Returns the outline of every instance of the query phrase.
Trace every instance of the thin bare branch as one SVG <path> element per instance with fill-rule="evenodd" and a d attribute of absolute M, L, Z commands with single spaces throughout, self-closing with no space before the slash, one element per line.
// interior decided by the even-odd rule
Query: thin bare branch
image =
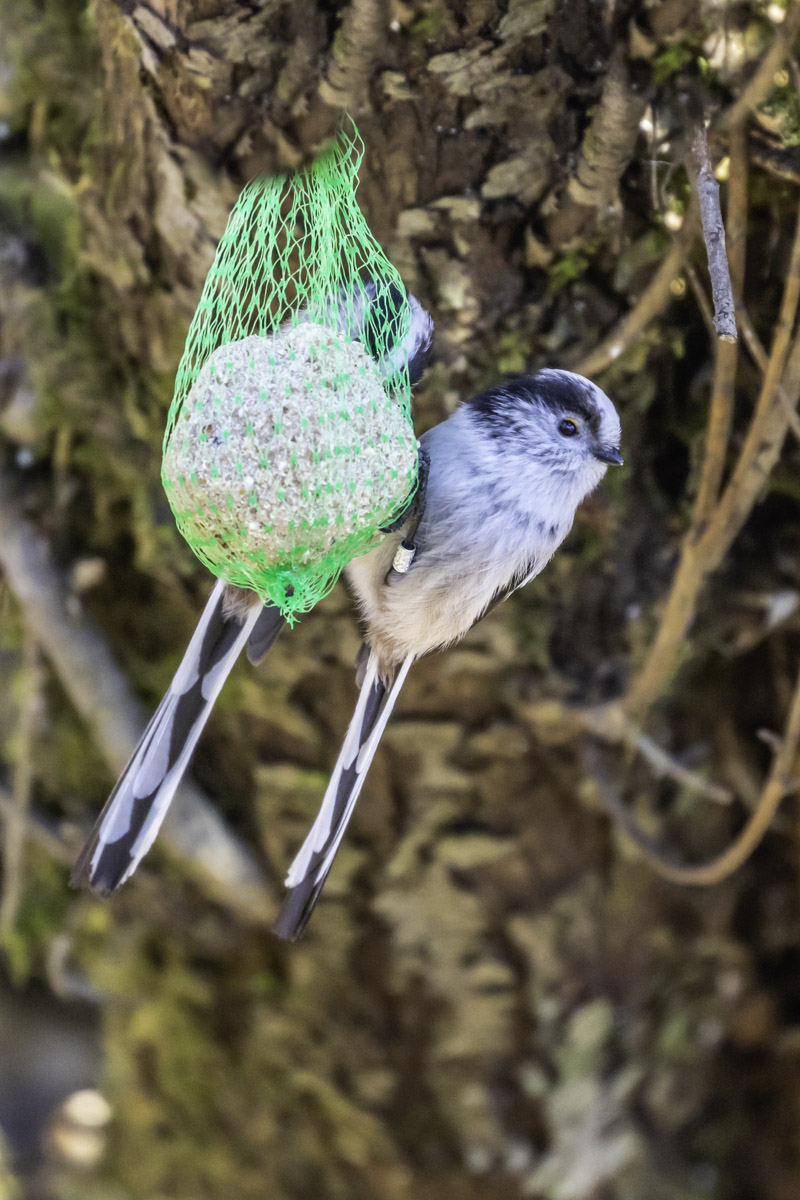
<path fill-rule="evenodd" d="M 745 131 L 737 129 L 731 133 L 729 152 L 730 164 L 729 168 L 726 222 L 727 243 L 731 282 L 735 300 L 744 295 L 747 239 L 748 189 L 748 143 Z"/>
<path fill-rule="evenodd" d="M 703 236 L 706 248 L 714 308 L 714 324 L 718 337 L 724 341 L 736 342 L 735 310 L 726 249 L 726 240 L 719 199 L 719 188 L 711 161 L 707 136 L 703 120 L 698 120 L 692 132 L 691 145 L 692 172 L 698 197 Z"/>
<path fill-rule="evenodd" d="M 758 400 L 755 419 L 769 407 L 786 361 L 800 298 L 800 208 L 799 208 L 794 240 L 772 347 Z"/>
<path fill-rule="evenodd" d="M 800 335 L 791 345 L 791 334 L 800 299 L 800 209 L 775 339 L 755 411 L 734 470 L 700 543 L 708 561 L 710 571 L 716 569 L 750 512 L 779 456 L 789 425 L 786 409 L 778 395 L 782 386 L 792 409 L 796 407 L 800 390 Z"/>
<path fill-rule="evenodd" d="M 784 147 L 776 144 L 764 135 L 759 133 L 751 133 L 749 141 L 749 156 L 752 163 L 774 177 L 796 185 L 800 184 L 800 153 L 796 147 Z"/>
<path fill-rule="evenodd" d="M 705 778 L 684 767 L 665 751 L 649 736 L 632 728 L 630 736 L 631 744 L 649 764 L 656 778 L 669 778 L 686 790 L 703 796 L 718 804 L 729 805 L 734 799 L 730 789 Z"/>

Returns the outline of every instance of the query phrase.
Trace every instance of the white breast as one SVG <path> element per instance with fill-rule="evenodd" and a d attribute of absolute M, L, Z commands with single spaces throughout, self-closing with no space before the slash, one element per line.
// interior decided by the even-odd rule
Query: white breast
<path fill-rule="evenodd" d="M 347 576 L 359 602 L 367 628 L 367 640 L 381 660 L 382 671 L 411 654 L 419 655 L 459 640 L 483 613 L 498 593 L 537 575 L 569 531 L 580 496 L 573 497 L 571 488 L 554 489 L 552 473 L 530 459 L 522 463 L 505 454 L 497 441 L 476 435 L 471 411 L 462 408 L 423 437 L 422 442 L 431 459 L 425 515 L 418 534 L 419 555 L 408 574 L 384 582 L 404 531 L 387 536 L 378 548 L 348 565 Z"/>

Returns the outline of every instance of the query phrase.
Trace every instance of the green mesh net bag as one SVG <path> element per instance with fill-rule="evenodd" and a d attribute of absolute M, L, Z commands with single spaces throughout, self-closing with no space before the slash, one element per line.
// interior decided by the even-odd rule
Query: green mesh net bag
<path fill-rule="evenodd" d="M 409 376 L 403 346 L 411 314 L 401 280 L 374 239 L 354 198 L 363 148 L 355 130 L 341 130 L 333 147 L 309 168 L 288 176 L 256 179 L 245 187 L 228 220 L 187 337 L 165 433 L 162 480 L 180 531 L 201 560 L 216 575 L 278 605 L 289 620 L 311 607 L 331 589 L 346 562 L 377 544 L 382 530 L 406 505 L 416 486 L 417 446 L 411 421 Z"/>

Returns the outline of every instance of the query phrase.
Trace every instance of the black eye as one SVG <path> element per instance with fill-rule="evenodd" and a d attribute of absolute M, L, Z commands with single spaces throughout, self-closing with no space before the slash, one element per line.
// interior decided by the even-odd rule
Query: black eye
<path fill-rule="evenodd" d="M 563 418 L 558 425 L 558 430 L 561 435 L 565 437 L 571 437 L 576 436 L 579 432 L 579 428 L 577 422 L 570 418 Z"/>

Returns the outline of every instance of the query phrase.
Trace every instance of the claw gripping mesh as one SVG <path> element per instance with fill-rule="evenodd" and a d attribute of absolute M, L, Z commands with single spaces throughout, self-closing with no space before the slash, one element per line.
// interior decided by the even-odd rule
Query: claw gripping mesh
<path fill-rule="evenodd" d="M 410 416 L 410 387 L 404 343 L 411 315 L 402 283 L 371 234 L 354 198 L 363 147 L 355 134 L 341 132 L 333 148 L 309 168 L 288 177 L 256 179 L 244 189 L 228 220 L 187 337 L 165 433 L 162 479 L 179 528 L 189 545 L 214 574 L 277 604 L 289 619 L 312 606 L 330 590 L 347 561 L 371 548 L 411 496 L 416 482 L 417 448 Z"/>

